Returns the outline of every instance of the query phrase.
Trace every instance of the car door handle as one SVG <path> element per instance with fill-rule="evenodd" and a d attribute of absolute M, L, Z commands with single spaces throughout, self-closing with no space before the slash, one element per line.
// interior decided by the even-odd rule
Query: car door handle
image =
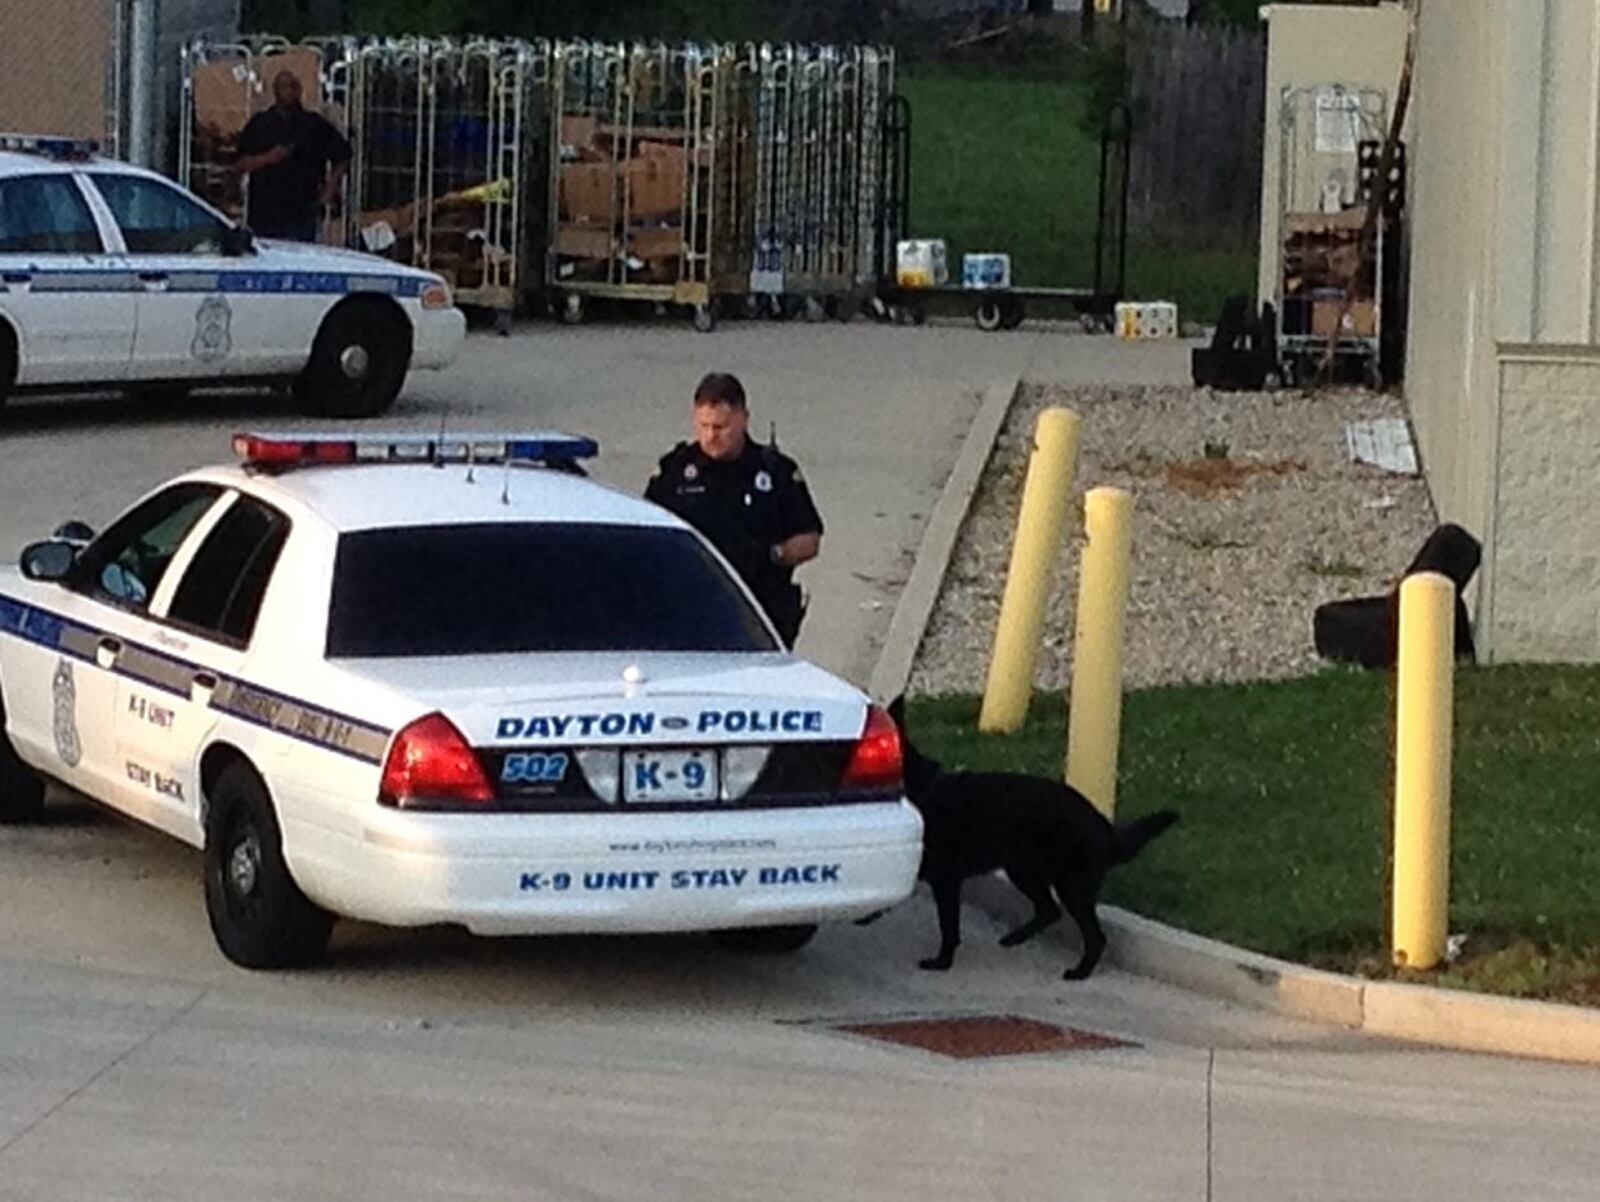
<path fill-rule="evenodd" d="M 0 282 L 7 284 L 24 284 L 31 283 L 33 278 L 31 273 L 20 271 L 9 271 L 0 276 Z"/>
<path fill-rule="evenodd" d="M 169 283 L 169 273 L 162 271 L 144 271 L 139 273 L 139 278 L 143 283 L 151 285 Z"/>
<path fill-rule="evenodd" d="M 104 637 L 99 640 L 96 649 L 96 662 L 102 669 L 110 669 L 115 666 L 116 661 L 123 648 L 120 640 L 109 637 Z"/>
<path fill-rule="evenodd" d="M 203 706 L 209 706 L 212 697 L 218 685 L 218 680 L 216 676 L 207 672 L 199 672 L 192 677 L 190 698 L 193 703 Z"/>

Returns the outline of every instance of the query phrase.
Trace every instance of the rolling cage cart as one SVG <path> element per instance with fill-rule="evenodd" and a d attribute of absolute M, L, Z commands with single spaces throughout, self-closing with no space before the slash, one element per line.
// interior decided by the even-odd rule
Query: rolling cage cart
<path fill-rule="evenodd" d="M 592 299 L 688 306 L 700 331 L 715 326 L 719 297 L 744 293 L 746 273 L 739 268 L 736 195 L 735 52 L 722 45 L 559 43 L 553 54 L 551 106 L 553 144 L 545 282 L 551 300 L 565 322 L 581 322 Z"/>
<path fill-rule="evenodd" d="M 1373 388 L 1382 385 L 1381 355 L 1387 223 L 1381 216 L 1370 244 L 1362 238 L 1368 208 L 1362 197 L 1362 144 L 1381 143 L 1387 132 L 1387 97 L 1381 90 L 1329 84 L 1284 89 L 1281 113 L 1281 153 L 1278 200 L 1282 254 L 1274 299 L 1282 382 L 1291 386 L 1327 377 L 1346 378 L 1356 375 Z"/>
<path fill-rule="evenodd" d="M 550 50 L 548 44 L 487 40 L 326 38 L 299 43 L 265 35 L 226 45 L 196 41 L 185 47 L 181 176 L 192 190 L 237 220 L 245 211 L 244 185 L 234 171 L 239 134 L 249 117 L 271 105 L 271 78 L 286 68 L 301 78 L 306 104 L 325 115 L 350 141 L 352 151 L 343 204 L 328 210 L 318 241 L 357 248 L 440 273 L 451 285 L 458 304 L 491 311 L 505 329 L 524 285 L 525 265 L 539 256 L 530 239 L 542 237 Z"/>
<path fill-rule="evenodd" d="M 881 315 L 902 324 L 920 324 L 930 316 L 970 316 L 982 330 L 1014 329 L 1029 317 L 1046 320 L 1078 320 L 1087 332 L 1109 332 L 1113 329 L 1116 304 L 1125 296 L 1130 149 L 1132 137 L 1131 111 L 1123 104 L 1112 106 L 1101 130 L 1097 191 L 1097 211 L 1092 285 L 1087 288 L 1018 286 L 974 287 L 946 284 L 923 287 L 902 287 L 897 279 L 897 243 L 910 227 L 909 212 L 911 189 L 910 155 L 912 124 L 909 102 L 897 95 L 887 107 L 883 135 L 888 208 L 894 213 L 884 221 L 880 250 L 881 276 L 876 305 Z"/>
<path fill-rule="evenodd" d="M 748 183 L 741 191 L 744 241 L 739 255 L 749 268 L 746 311 L 774 316 L 850 317 L 874 290 L 880 273 L 877 241 L 885 190 L 882 145 L 885 110 L 893 94 L 895 62 L 892 50 L 870 46 L 824 47 L 747 45 L 740 59 L 739 179 Z"/>
<path fill-rule="evenodd" d="M 365 44 L 355 56 L 351 91 L 353 145 L 351 241 L 356 247 L 439 273 L 448 281 L 458 304 L 491 312 L 504 333 L 527 285 L 526 266 L 537 259 L 537 231 L 542 228 L 551 50 L 546 42 L 430 39 L 398 39 Z"/>
<path fill-rule="evenodd" d="M 185 44 L 181 51 L 182 83 L 178 178 L 193 192 L 237 222 L 245 221 L 247 183 L 234 171 L 240 135 L 250 118 L 273 105 L 272 81 L 280 71 L 290 70 L 301 82 L 304 106 L 324 115 L 339 131 L 349 137 L 349 62 L 345 45 L 335 39 L 302 43 L 264 35 L 225 44 L 198 39 Z M 325 213 L 318 240 L 329 245 L 345 245 L 348 220 L 341 206 L 333 206 Z"/>

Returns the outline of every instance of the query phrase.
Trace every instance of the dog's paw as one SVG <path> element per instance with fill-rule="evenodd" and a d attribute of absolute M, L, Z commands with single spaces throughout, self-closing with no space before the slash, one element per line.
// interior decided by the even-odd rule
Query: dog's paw
<path fill-rule="evenodd" d="M 1077 965 L 1069 968 L 1063 974 L 1062 979 L 1071 981 L 1088 979 L 1093 971 L 1093 967 L 1085 967 L 1081 965 Z"/>
<path fill-rule="evenodd" d="M 1025 942 L 1031 937 L 1029 933 L 1018 931 L 1013 931 L 1005 934 L 998 940 L 1000 947 L 1015 947 Z"/>
<path fill-rule="evenodd" d="M 921 960 L 919 964 L 919 969 L 930 971 L 948 971 L 953 963 L 953 957 L 947 957 L 937 956 Z"/>

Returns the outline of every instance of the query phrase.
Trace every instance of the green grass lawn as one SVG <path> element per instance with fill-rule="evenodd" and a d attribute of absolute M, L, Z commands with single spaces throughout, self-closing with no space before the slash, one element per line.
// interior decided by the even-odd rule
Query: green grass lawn
<path fill-rule="evenodd" d="M 1182 813 L 1181 824 L 1113 877 L 1106 900 L 1157 919 L 1268 954 L 1348 971 L 1386 974 L 1386 909 L 1390 782 L 1390 679 L 1383 674 L 1331 671 L 1285 684 L 1149 689 L 1126 697 L 1118 808 L 1119 819 L 1171 806 Z M 1507 667 L 1462 669 L 1457 678 L 1450 931 L 1468 934 L 1465 955 L 1452 971 L 1431 980 L 1493 991 L 1600 1003 L 1600 669 Z M 1023 731 L 1007 738 L 975 734 L 976 697 L 925 699 L 911 706 L 911 730 L 920 747 L 950 765 L 1052 774 L 1060 772 L 1066 727 L 1062 699 L 1041 694 Z"/>
<path fill-rule="evenodd" d="M 1022 80 L 908 71 L 899 84 L 912 109 L 911 234 L 947 239 L 953 274 L 959 275 L 961 254 L 972 251 L 1010 252 L 1016 281 L 1027 286 L 1090 287 L 1093 279 L 1099 160 L 1099 141 L 1084 132 L 1080 122 L 1087 102 L 1087 86 L 1074 82 Z M 1255 292 L 1254 255 L 1156 245 L 1136 238 L 1129 244 L 1127 293 L 1130 298 L 1175 300 L 1185 320 L 1214 321 L 1227 294 Z"/>

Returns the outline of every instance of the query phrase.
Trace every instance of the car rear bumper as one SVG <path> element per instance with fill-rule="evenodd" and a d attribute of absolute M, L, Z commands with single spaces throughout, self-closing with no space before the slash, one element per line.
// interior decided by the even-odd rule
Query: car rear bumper
<path fill-rule="evenodd" d="M 419 308 L 413 312 L 414 337 L 413 342 L 412 367 L 430 369 L 446 367 L 457 359 L 465 338 L 466 328 L 465 316 L 460 309 L 428 310 Z"/>
<path fill-rule="evenodd" d="M 906 802 L 788 810 L 678 814 L 499 815 L 376 813 L 364 820 L 358 836 L 298 825 L 285 831 L 291 866 L 308 894 L 335 913 L 393 926 L 458 923 L 479 934 L 659 932 L 818 922 L 862 917 L 903 900 L 913 890 L 921 853 L 922 819 Z"/>

